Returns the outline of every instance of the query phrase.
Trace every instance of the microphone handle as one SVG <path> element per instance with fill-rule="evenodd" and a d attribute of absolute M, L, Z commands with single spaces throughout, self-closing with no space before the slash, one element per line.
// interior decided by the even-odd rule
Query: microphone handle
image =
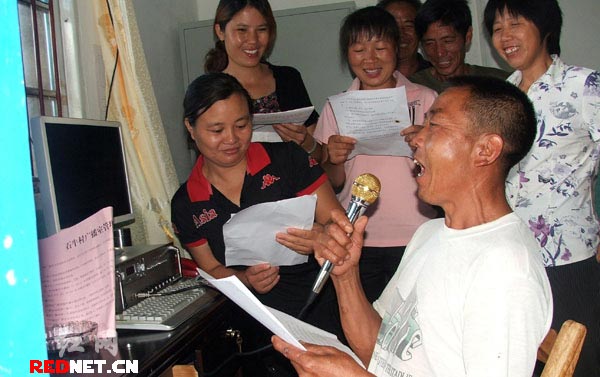
<path fill-rule="evenodd" d="M 350 222 L 354 224 L 357 219 L 364 213 L 368 205 L 367 203 L 360 199 L 354 196 L 352 196 L 346 212 L 346 214 Z"/>
<path fill-rule="evenodd" d="M 348 218 L 352 224 L 364 213 L 368 205 L 369 204 L 353 195 L 349 204 L 346 214 Z M 313 285 L 312 291 L 315 295 L 319 294 L 329 277 L 330 273 L 333 268 L 333 264 L 327 259 L 323 264 L 315 281 Z"/>

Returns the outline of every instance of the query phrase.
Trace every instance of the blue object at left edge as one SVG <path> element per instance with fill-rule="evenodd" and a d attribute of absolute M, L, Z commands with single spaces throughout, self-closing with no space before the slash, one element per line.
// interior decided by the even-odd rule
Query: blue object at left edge
<path fill-rule="evenodd" d="M 0 18 L 4 26 L 0 29 L 0 57 L 3 65 L 0 71 L 0 112 L 2 116 L 0 142 L 0 159 L 3 163 L 0 169 L 0 274 L 0 297 L 2 301 L 0 312 L 0 376 L 23 376 L 29 374 L 29 363 L 31 359 L 42 360 L 47 358 L 40 277 L 31 166 L 28 141 L 29 137 L 17 8 L 17 1 L 0 1 Z"/>

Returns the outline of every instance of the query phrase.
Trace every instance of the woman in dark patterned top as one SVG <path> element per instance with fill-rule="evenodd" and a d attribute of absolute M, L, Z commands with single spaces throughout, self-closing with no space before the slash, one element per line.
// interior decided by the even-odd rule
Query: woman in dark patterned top
<path fill-rule="evenodd" d="M 265 59 L 273 48 L 276 35 L 276 25 L 271 8 L 267 0 L 220 0 L 214 20 L 215 47 L 206 55 L 205 68 L 206 72 L 224 72 L 236 77 L 248 92 L 253 100 L 252 113 L 266 113 L 291 110 L 312 105 L 300 74 L 295 68 L 270 64 Z M 319 160 L 322 148 L 312 136 L 319 115 L 314 111 L 303 125 L 295 124 L 279 124 L 274 126 L 282 141 L 294 141 L 309 153 Z M 276 141 L 266 139 L 262 141 Z"/>

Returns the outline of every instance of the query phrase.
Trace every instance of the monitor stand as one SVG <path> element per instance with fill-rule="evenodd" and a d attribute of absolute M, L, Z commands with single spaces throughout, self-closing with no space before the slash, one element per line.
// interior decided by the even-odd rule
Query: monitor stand
<path fill-rule="evenodd" d="M 124 247 L 131 246 L 132 246 L 131 232 L 130 228 L 118 228 L 113 230 L 114 238 L 114 243 L 115 249 L 120 249 Z"/>

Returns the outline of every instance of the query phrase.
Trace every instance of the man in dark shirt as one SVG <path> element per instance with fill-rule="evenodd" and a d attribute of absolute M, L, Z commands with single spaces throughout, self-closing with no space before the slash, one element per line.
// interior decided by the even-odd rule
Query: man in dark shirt
<path fill-rule="evenodd" d="M 422 6 L 415 19 L 415 30 L 421 42 L 422 48 L 433 67 L 424 69 L 410 76 L 409 79 L 414 82 L 428 87 L 440 93 L 448 86 L 447 81 L 453 77 L 466 75 L 491 76 L 506 80 L 509 73 L 499 69 L 467 64 L 465 60 L 466 53 L 471 42 L 473 33 L 471 13 L 466 0 L 428 0 Z"/>

